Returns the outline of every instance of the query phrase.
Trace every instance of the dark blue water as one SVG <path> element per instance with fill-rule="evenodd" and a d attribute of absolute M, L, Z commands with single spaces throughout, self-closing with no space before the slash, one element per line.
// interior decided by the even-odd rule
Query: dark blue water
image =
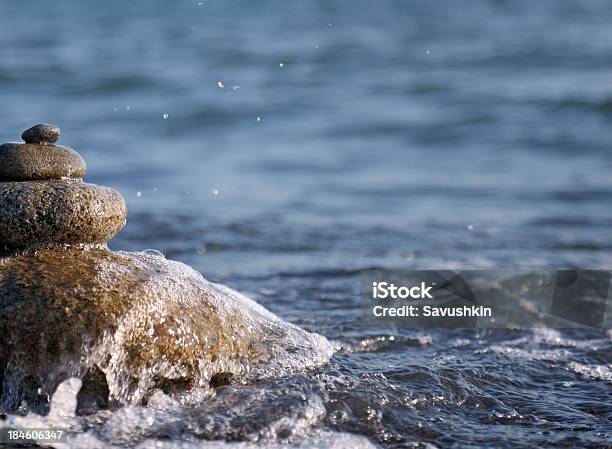
<path fill-rule="evenodd" d="M 612 26 L 612 3 L 606 0 L 424 1 L 148 1 L 62 2 L 26 0 L 0 3 L 0 141 L 16 140 L 27 126 L 45 120 L 63 128 L 62 143 L 77 148 L 89 163 L 88 181 L 116 187 L 127 197 L 129 225 L 110 245 L 115 249 L 155 248 L 202 271 L 206 277 L 245 291 L 282 317 L 337 341 L 340 352 L 318 372 L 242 386 L 183 412 L 186 425 L 169 434 L 173 442 L 188 437 L 307 444 L 312 433 L 320 430 L 359 434 L 384 447 L 604 447 L 612 445 L 612 346 L 610 333 L 594 331 L 397 331 L 392 334 L 360 326 L 358 294 L 361 268 L 612 268 Z M 271 432 L 271 422 L 308 415 L 300 431 Z M 169 421 L 133 439 L 168 437 Z M 216 425 L 200 424 L 208 416 Z M 107 444 L 121 444 L 107 436 Z"/>

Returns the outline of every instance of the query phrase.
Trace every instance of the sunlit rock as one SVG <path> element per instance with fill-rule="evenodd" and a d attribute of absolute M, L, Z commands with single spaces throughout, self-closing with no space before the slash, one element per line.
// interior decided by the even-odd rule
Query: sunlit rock
<path fill-rule="evenodd" d="M 120 194 L 111 189 L 85 184 L 80 179 L 64 179 L 0 181 L 0 238 L 6 255 L 0 259 L 0 410 L 48 412 L 50 398 L 58 385 L 72 376 L 83 380 L 76 406 L 79 413 L 88 413 L 114 405 L 140 403 L 159 390 L 169 394 L 193 388 L 215 387 L 253 375 L 278 375 L 325 362 L 331 353 L 330 345 L 324 338 L 282 321 L 248 298 L 224 286 L 207 282 L 202 275 L 185 265 L 148 252 L 134 253 L 109 251 L 105 244 L 125 223 L 125 205 Z M 60 133 L 40 125 L 37 132 L 52 136 Z M 40 144 L 39 151 L 44 152 L 48 145 Z M 5 192 L 21 192 L 11 196 Z"/>

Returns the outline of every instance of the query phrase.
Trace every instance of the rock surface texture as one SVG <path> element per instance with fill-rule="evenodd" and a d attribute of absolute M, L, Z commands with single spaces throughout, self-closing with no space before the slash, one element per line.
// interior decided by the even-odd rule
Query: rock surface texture
<path fill-rule="evenodd" d="M 26 181 L 65 178 L 80 179 L 86 174 L 86 164 L 82 157 L 72 149 L 54 144 L 60 135 L 60 129 L 53 125 L 39 124 L 23 132 L 22 137 L 26 143 L 7 143 L 0 145 L 0 181 Z"/>
<path fill-rule="evenodd" d="M 80 377 L 84 382 L 78 398 L 80 413 L 88 413 L 113 405 L 132 404 L 144 401 L 157 389 L 172 393 L 192 388 L 209 388 L 250 376 L 277 375 L 326 362 L 331 354 L 331 347 L 326 339 L 284 322 L 251 300 L 225 286 L 209 283 L 200 274 L 183 264 L 167 260 L 160 254 L 112 252 L 104 244 L 125 225 L 126 209 L 123 198 L 116 190 L 84 183 L 78 178 L 85 173 L 85 164 L 76 152 L 53 144 L 61 132 L 51 125 L 38 125 L 23 133 L 26 144 L 6 144 L 0 147 L 0 247 L 4 252 L 0 262 L 0 411 L 47 412 L 50 398 L 58 384 L 69 377 Z M 68 165 L 77 160 L 82 161 L 78 172 L 70 171 Z M 65 151 L 64 156 L 50 158 L 49 151 Z"/>
<path fill-rule="evenodd" d="M 11 143 L 0 145 L 0 253 L 37 247 L 47 247 L 74 244 L 104 244 L 124 227 L 126 220 L 126 206 L 123 198 L 116 190 L 85 183 L 80 179 L 86 172 L 85 162 L 78 153 L 71 149 L 53 144 L 60 134 L 58 127 L 41 124 L 26 130 L 22 136 L 27 142 L 23 144 Z"/>

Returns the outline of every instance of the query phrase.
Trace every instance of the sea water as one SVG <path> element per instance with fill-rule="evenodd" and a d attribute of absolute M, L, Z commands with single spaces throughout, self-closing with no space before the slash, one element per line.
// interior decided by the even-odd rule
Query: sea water
<path fill-rule="evenodd" d="M 110 245 L 115 249 L 138 251 L 152 247 L 201 271 L 207 279 L 238 289 L 285 320 L 328 338 L 337 349 L 330 362 L 311 370 L 174 398 L 159 397 L 157 405 L 105 411 L 91 417 L 64 417 L 74 447 L 178 447 L 260 446 L 337 447 L 521 447 L 556 446 L 603 447 L 610 442 L 612 335 L 604 330 L 394 330 L 363 327 L 360 312 L 360 272 L 365 269 L 547 269 L 570 267 L 611 269 L 612 183 L 611 123 L 612 5 L 608 0 L 424 1 L 220 1 L 108 0 L 102 4 L 65 0 L 61 2 L 4 2 L 0 7 L 0 63 L 1 141 L 16 140 L 23 129 L 40 120 L 58 124 L 64 132 L 60 142 L 74 147 L 88 160 L 88 181 L 116 187 L 126 196 L 129 210 L 128 226 Z M 6 416 L 3 423 L 45 418 Z M 528 282 L 516 285 L 516 291 L 530 292 Z"/>

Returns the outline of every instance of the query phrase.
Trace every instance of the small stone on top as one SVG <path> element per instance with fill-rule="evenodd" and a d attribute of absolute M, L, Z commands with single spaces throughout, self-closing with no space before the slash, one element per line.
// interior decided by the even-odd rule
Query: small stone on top
<path fill-rule="evenodd" d="M 38 124 L 23 132 L 21 136 L 23 140 L 27 143 L 32 144 L 52 144 L 56 142 L 61 134 L 60 130 L 57 126 L 48 124 Z"/>

